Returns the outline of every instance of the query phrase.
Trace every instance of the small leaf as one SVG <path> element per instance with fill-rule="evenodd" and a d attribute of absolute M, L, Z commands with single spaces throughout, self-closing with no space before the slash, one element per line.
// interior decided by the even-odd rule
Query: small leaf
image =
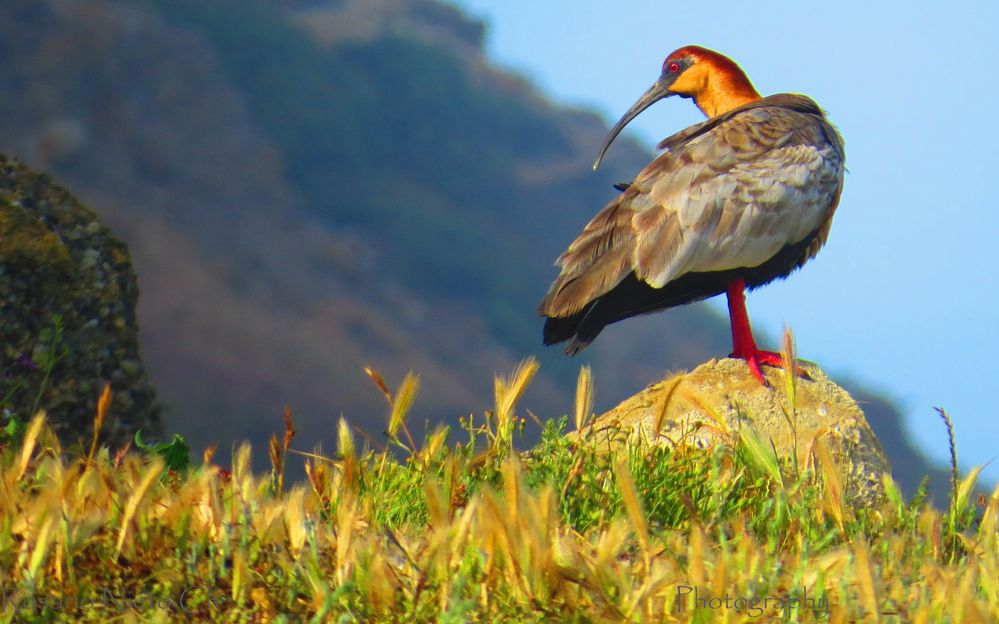
<path fill-rule="evenodd" d="M 777 456 L 771 447 L 766 446 L 751 427 L 743 427 L 740 431 L 740 439 L 747 453 L 752 464 L 760 471 L 769 476 L 784 487 L 784 483 Z"/>

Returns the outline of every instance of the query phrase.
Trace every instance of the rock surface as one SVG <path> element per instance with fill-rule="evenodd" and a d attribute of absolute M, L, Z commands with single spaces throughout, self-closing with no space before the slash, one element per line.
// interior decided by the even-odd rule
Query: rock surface
<path fill-rule="evenodd" d="M 65 443 L 91 435 L 96 403 L 105 383 L 111 384 L 114 399 L 102 429 L 102 440 L 119 446 L 140 427 L 149 439 L 161 433 L 158 403 L 139 356 L 135 307 L 139 292 L 128 249 L 99 222 L 96 215 L 49 179 L 0 154 L 0 415 L 0 425 L 13 415 L 25 422 L 36 408 L 48 411 L 49 421 Z"/>
<path fill-rule="evenodd" d="M 622 429 L 631 432 L 637 427 L 649 439 L 658 444 L 685 445 L 703 448 L 738 442 L 740 428 L 751 427 L 765 445 L 772 442 L 780 458 L 789 458 L 794 451 L 794 438 L 787 414 L 792 414 L 797 434 L 798 466 L 814 465 L 814 440 L 823 439 L 838 470 L 847 500 L 853 505 L 870 506 L 881 500 L 884 493 L 881 475 L 892 471 L 886 456 L 856 401 L 843 389 L 828 379 L 816 366 L 803 365 L 811 379 L 797 378 L 793 402 L 787 389 L 783 370 L 764 367 L 765 372 L 772 387 L 767 389 L 754 379 L 744 361 L 727 358 L 708 362 L 687 373 L 679 373 L 654 384 L 597 418 L 593 424 L 593 432 Z M 658 421 L 661 425 L 655 434 Z"/>

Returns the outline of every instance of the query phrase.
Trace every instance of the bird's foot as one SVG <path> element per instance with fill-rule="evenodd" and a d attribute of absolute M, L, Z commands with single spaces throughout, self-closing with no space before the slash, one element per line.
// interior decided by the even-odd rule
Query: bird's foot
<path fill-rule="evenodd" d="M 766 387 L 771 387 L 763 373 L 761 367 L 763 365 L 784 368 L 784 360 L 781 353 L 756 349 L 734 352 L 729 357 L 741 359 L 746 361 L 752 375 Z M 795 363 L 794 368 L 796 373 L 806 379 L 809 379 L 807 372 Z"/>

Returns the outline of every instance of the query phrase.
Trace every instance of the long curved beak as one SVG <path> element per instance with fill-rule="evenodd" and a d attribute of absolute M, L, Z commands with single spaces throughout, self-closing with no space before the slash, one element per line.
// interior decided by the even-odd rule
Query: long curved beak
<path fill-rule="evenodd" d="M 644 93 L 619 120 L 610 131 L 601 148 L 593 167 L 593 171 L 597 170 L 604 156 L 611 144 L 626 125 L 654 103 L 673 94 L 668 89 L 670 84 L 661 78 Z"/>

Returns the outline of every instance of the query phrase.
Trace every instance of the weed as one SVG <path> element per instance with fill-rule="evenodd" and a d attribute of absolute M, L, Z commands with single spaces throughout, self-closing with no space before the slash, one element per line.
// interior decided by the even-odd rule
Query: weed
<path fill-rule="evenodd" d="M 231 472 L 212 464 L 214 450 L 205 453 L 203 466 L 190 468 L 183 440 L 145 446 L 112 457 L 106 447 L 74 460 L 55 447 L 41 412 L 0 453 L 0 569 L 3 621 L 91 621 L 126 620 L 410 622 L 558 622 L 945 621 L 982 622 L 999 620 L 998 490 L 980 502 L 982 512 L 976 526 L 972 493 L 977 471 L 955 480 L 950 510 L 941 512 L 926 504 L 925 495 L 906 502 L 889 476 L 885 476 L 886 501 L 875 509 L 851 509 L 844 499 L 822 439 L 813 443 L 814 469 L 778 456 L 746 427 L 735 449 L 658 448 L 641 435 L 611 428 L 593 431 L 591 378 L 581 373 L 570 436 L 568 416 L 546 422 L 536 447 L 517 453 L 512 440 L 524 423 L 516 405 L 537 366 L 528 361 L 509 377 L 497 377 L 494 408 L 484 416 L 464 417 L 457 441 L 444 426 L 431 431 L 418 445 L 405 424 L 419 381 L 409 374 L 394 394 L 374 370 L 368 374 L 388 401 L 386 445 L 361 443 L 345 419 L 338 423 L 336 454 L 293 450 L 294 424 L 286 411 L 283 436 L 271 439 L 271 473 L 257 476 L 250 470 L 248 445 L 236 448 Z M 304 457 L 308 481 L 284 487 L 284 469 L 290 456 Z M 97 408 L 94 429 L 99 431 L 102 409 Z M 161 478 L 172 467 L 174 479 Z"/>

